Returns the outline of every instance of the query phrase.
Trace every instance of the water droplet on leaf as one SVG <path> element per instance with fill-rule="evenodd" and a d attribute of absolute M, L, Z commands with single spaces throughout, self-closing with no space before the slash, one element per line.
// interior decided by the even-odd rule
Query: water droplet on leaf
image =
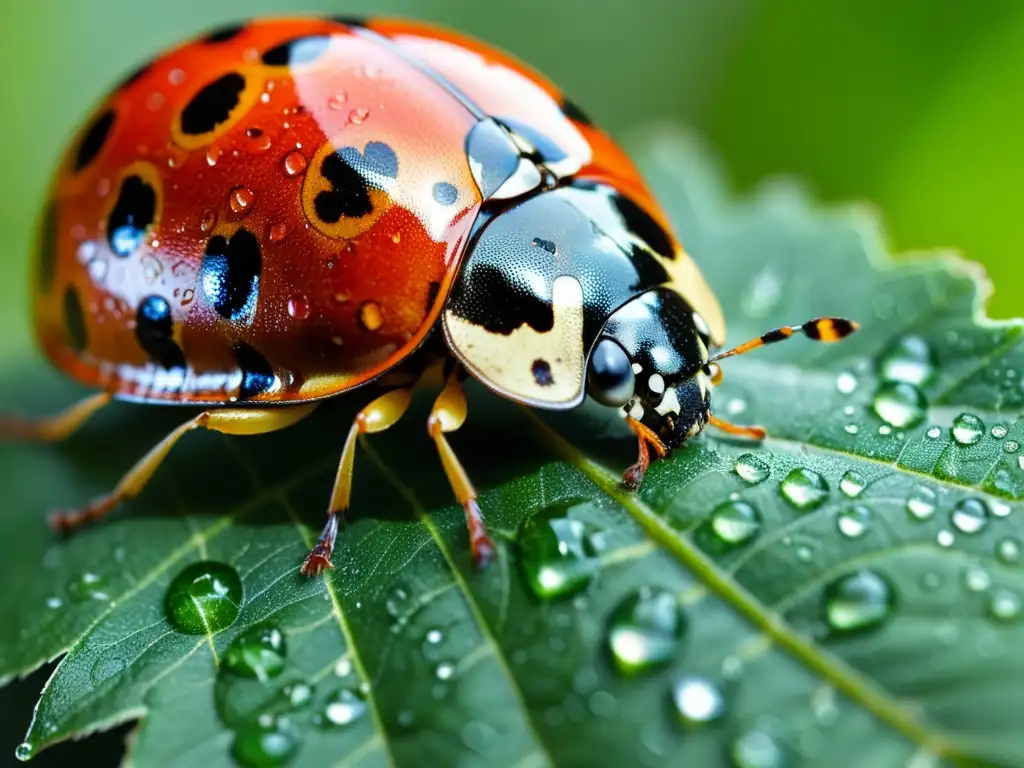
<path fill-rule="evenodd" d="M 590 540 L 591 529 L 582 521 L 568 516 L 571 509 L 580 505 L 578 500 L 555 505 L 524 520 L 517 535 L 517 541 L 522 551 L 521 566 L 529 588 L 539 598 L 547 600 L 570 595 L 586 587 L 597 569 L 596 552 Z"/>
<path fill-rule="evenodd" d="M 232 754 L 239 763 L 250 768 L 274 768 L 284 765 L 294 757 L 300 745 L 299 735 L 290 722 L 283 718 L 272 719 L 268 723 L 262 719 L 238 730 L 232 746 Z"/>
<path fill-rule="evenodd" d="M 672 700 L 679 718 L 686 726 L 698 726 L 720 719 L 725 713 L 725 702 L 723 694 L 717 686 L 706 678 L 694 675 L 687 675 L 676 680 L 672 686 Z"/>
<path fill-rule="evenodd" d="M 231 625 L 238 616 L 242 600 L 242 586 L 236 571 L 227 564 L 210 561 L 201 561 L 186 567 L 172 581 L 165 595 L 164 607 L 167 618 L 175 629 L 186 634 L 204 634 L 216 632 Z"/>
<path fill-rule="evenodd" d="M 713 510 L 707 522 L 701 526 L 705 534 L 709 534 L 713 537 L 716 550 L 732 549 L 749 543 L 757 537 L 762 524 L 760 513 L 750 504 L 739 501 L 729 501 L 721 504 Z"/>
<path fill-rule="evenodd" d="M 351 724 L 367 713 L 367 704 L 364 694 L 357 690 L 341 689 L 328 702 L 323 713 L 325 724 L 335 727 L 343 727 Z"/>
<path fill-rule="evenodd" d="M 665 667 L 673 661 L 681 646 L 686 627 L 686 621 L 677 597 L 672 593 L 662 588 L 644 587 L 622 600 L 611 614 L 607 634 L 607 642 L 614 665 L 621 674 L 633 675 Z"/>
<path fill-rule="evenodd" d="M 730 754 L 734 768 L 785 768 L 787 762 L 785 751 L 771 735 L 760 730 L 750 730 L 743 733 L 731 743 Z"/>
<path fill-rule="evenodd" d="M 987 524 L 989 517 L 989 511 L 985 503 L 978 499 L 970 498 L 961 501 L 956 505 L 951 513 L 950 519 L 953 525 L 960 531 L 966 534 L 975 534 L 981 531 Z"/>
<path fill-rule="evenodd" d="M 829 626 L 835 633 L 846 633 L 860 631 L 879 626 L 891 615 L 895 604 L 895 597 L 890 583 L 874 571 L 862 570 L 837 579 L 826 587 L 824 594 L 825 615 Z"/>
<path fill-rule="evenodd" d="M 1004 588 L 993 591 L 989 605 L 989 612 L 992 617 L 1000 621 L 1006 622 L 1015 620 L 1021 615 L 1021 599 L 1016 593 Z"/>
<path fill-rule="evenodd" d="M 872 511 L 864 505 L 856 505 L 843 511 L 837 518 L 837 526 L 841 534 L 849 538 L 858 538 L 866 533 L 872 525 Z"/>
<path fill-rule="evenodd" d="M 981 438 L 985 431 L 985 426 L 981 419 L 972 414 L 966 413 L 962 413 L 954 419 L 952 426 L 952 432 L 954 440 L 961 445 L 971 445 L 977 443 Z"/>
<path fill-rule="evenodd" d="M 807 511 L 817 508 L 828 498 L 829 491 L 827 482 L 819 473 L 805 468 L 795 468 L 784 479 L 780 485 L 780 491 L 784 498 L 794 507 L 803 511 Z"/>
<path fill-rule="evenodd" d="M 999 541 L 996 547 L 996 554 L 1000 561 L 1008 565 L 1014 565 L 1019 563 L 1021 559 L 1022 544 L 1020 539 L 1008 537 Z"/>
<path fill-rule="evenodd" d="M 851 470 L 843 474 L 839 486 L 842 493 L 848 497 L 853 498 L 857 497 L 863 491 L 867 484 L 865 478 L 857 472 Z"/>
<path fill-rule="evenodd" d="M 872 402 L 872 407 L 875 413 L 889 425 L 898 428 L 908 428 L 914 426 L 923 420 L 927 411 L 927 402 L 923 394 L 917 387 L 909 383 L 888 381 L 879 385 Z"/>
<path fill-rule="evenodd" d="M 735 467 L 735 471 L 742 479 L 751 484 L 756 484 L 766 480 L 770 473 L 770 469 L 766 462 L 753 454 L 748 453 L 741 456 L 736 460 Z"/>
<path fill-rule="evenodd" d="M 852 394 L 856 389 L 858 385 L 858 381 L 856 377 L 852 372 L 846 371 L 839 373 L 836 379 L 836 389 L 842 394 Z"/>
<path fill-rule="evenodd" d="M 929 344 L 920 336 L 908 335 L 898 339 L 883 353 L 878 362 L 878 373 L 881 380 L 904 382 L 915 385 L 922 385 L 933 377 L 937 366 L 935 356 Z"/>
<path fill-rule="evenodd" d="M 976 592 L 983 592 L 989 589 L 992 582 L 990 574 L 985 569 L 980 566 L 974 565 L 965 569 L 964 576 L 964 585 L 969 591 Z"/>
<path fill-rule="evenodd" d="M 936 510 L 937 498 L 936 492 L 930 488 L 925 486 L 917 486 L 911 493 L 906 502 L 906 509 L 911 516 L 918 520 L 925 520 L 931 517 Z"/>
<path fill-rule="evenodd" d="M 85 572 L 76 579 L 68 584 L 68 593 L 77 603 L 92 599 L 99 600 L 109 600 L 109 596 L 106 590 L 106 581 L 102 576 L 89 572 Z"/>
<path fill-rule="evenodd" d="M 256 678 L 265 681 L 280 674 L 285 668 L 285 640 L 280 630 L 272 626 L 258 626 L 244 632 L 235 639 L 228 648 L 223 658 L 223 668 L 239 676 Z"/>

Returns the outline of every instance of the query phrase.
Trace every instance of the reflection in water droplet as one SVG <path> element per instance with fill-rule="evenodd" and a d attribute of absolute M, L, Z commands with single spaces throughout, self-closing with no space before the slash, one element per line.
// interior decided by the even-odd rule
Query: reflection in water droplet
<path fill-rule="evenodd" d="M 172 627 L 186 634 L 205 634 L 215 632 L 230 626 L 237 618 L 242 601 L 242 587 L 237 572 L 227 564 L 210 561 L 201 561 L 186 567 L 173 579 L 166 592 L 164 603 L 165 613 Z"/>
<path fill-rule="evenodd" d="M 800 510 L 807 511 L 814 509 L 823 504 L 828 497 L 829 490 L 827 482 L 819 473 L 805 468 L 795 468 L 784 479 L 780 485 L 780 492 L 791 505 Z"/>
<path fill-rule="evenodd" d="M 976 592 L 983 592 L 989 589 L 992 582 L 990 574 L 983 568 L 977 565 L 973 565 L 965 569 L 964 574 L 964 585 L 969 591 Z"/>
<path fill-rule="evenodd" d="M 839 486 L 842 493 L 848 497 L 853 498 L 857 497 L 863 491 L 866 486 L 866 481 L 864 477 L 853 470 L 845 472 L 841 479 Z"/>
<path fill-rule="evenodd" d="M 1016 452 L 1020 448 L 1019 443 L 1015 440 L 1007 440 L 1003 445 L 1004 452 L 1012 454 Z"/>
<path fill-rule="evenodd" d="M 926 432 L 926 436 L 931 439 L 935 439 L 941 436 L 942 432 L 941 428 L 934 426 L 929 428 Z"/>
<path fill-rule="evenodd" d="M 856 377 L 852 372 L 846 371 L 839 373 L 836 379 L 836 389 L 842 394 L 852 394 L 856 389 L 858 385 L 858 381 Z"/>
<path fill-rule="evenodd" d="M 102 576 L 89 572 L 85 572 L 76 579 L 68 584 L 67 589 L 73 600 L 80 602 L 92 599 L 104 601 L 110 599 L 106 589 L 106 581 Z"/>
<path fill-rule="evenodd" d="M 20 761 L 28 761 L 34 756 L 34 748 L 29 742 L 24 742 L 19 744 L 15 751 L 16 758 Z"/>
<path fill-rule="evenodd" d="M 343 90 L 337 90 L 328 99 L 327 103 L 329 108 L 336 111 L 343 109 L 347 101 L 347 93 Z"/>
<path fill-rule="evenodd" d="M 713 510 L 709 519 L 700 526 L 701 534 L 698 538 L 711 545 L 708 549 L 718 552 L 724 551 L 747 544 L 754 540 L 759 533 L 762 523 L 761 515 L 754 506 L 740 501 L 728 501 L 721 504 Z M 713 541 L 706 541 L 710 537 Z"/>
<path fill-rule="evenodd" d="M 304 320 L 309 318 L 311 310 L 309 301 L 307 297 L 297 295 L 289 298 L 287 305 L 288 314 L 293 318 L 299 320 Z"/>
<path fill-rule="evenodd" d="M 435 670 L 435 676 L 441 680 L 448 680 L 455 674 L 455 666 L 449 662 L 444 662 L 438 664 Z"/>
<path fill-rule="evenodd" d="M 705 678 L 694 675 L 687 675 L 676 680 L 672 687 L 672 699 L 676 712 L 682 723 L 688 726 L 698 726 L 720 719 L 725 713 L 725 701 L 722 693 L 716 685 Z"/>
<path fill-rule="evenodd" d="M 664 667 L 671 663 L 680 649 L 686 626 L 686 621 L 677 597 L 671 592 L 657 587 L 644 587 L 623 599 L 612 612 L 607 632 L 607 642 L 614 665 L 621 674 L 632 675 Z"/>
<path fill-rule="evenodd" d="M 223 658 L 223 668 L 237 675 L 245 677 L 255 677 L 261 681 L 265 681 L 280 674 L 285 668 L 285 640 L 280 630 L 272 626 L 258 626 L 243 632 L 229 646 Z"/>
<path fill-rule="evenodd" d="M 890 583 L 874 571 L 861 570 L 838 579 L 827 586 L 824 593 L 824 605 L 826 618 L 830 628 L 837 634 L 859 631 L 879 626 L 891 615 L 895 602 L 895 597 Z"/>
<path fill-rule="evenodd" d="M 528 585 L 536 597 L 547 600 L 573 594 L 586 586 L 597 569 L 596 553 L 591 540 L 592 530 L 582 521 L 568 516 L 572 509 L 588 502 L 574 500 L 554 505 L 524 520 L 517 535 L 517 540 L 522 552 L 521 566 Z"/>
<path fill-rule="evenodd" d="M 268 239 L 272 242 L 280 242 L 285 239 L 288 233 L 288 229 L 286 225 L 281 223 L 277 223 L 270 226 L 268 230 Z"/>
<path fill-rule="evenodd" d="M 977 443 L 981 438 L 985 431 L 985 426 L 981 419 L 972 414 L 966 413 L 962 413 L 954 419 L 952 426 L 952 432 L 954 440 L 961 445 L 971 445 Z"/>
<path fill-rule="evenodd" d="M 844 510 L 837 518 L 837 526 L 841 534 L 849 538 L 858 538 L 866 533 L 872 525 L 872 511 L 864 505 L 857 505 Z"/>
<path fill-rule="evenodd" d="M 944 529 L 937 533 L 936 540 L 939 545 L 944 548 L 950 548 L 955 542 L 955 538 L 952 532 Z"/>
<path fill-rule="evenodd" d="M 889 425 L 899 428 L 908 428 L 914 426 L 923 420 L 927 411 L 927 402 L 923 394 L 917 387 L 912 384 L 904 382 L 884 382 L 878 387 L 872 402 L 872 407 L 875 413 Z"/>
<path fill-rule="evenodd" d="M 953 525 L 960 531 L 966 534 L 975 534 L 981 531 L 987 524 L 989 517 L 989 511 L 984 502 L 978 499 L 968 498 L 958 503 L 951 513 L 950 519 Z"/>
<path fill-rule="evenodd" d="M 883 380 L 904 382 L 915 385 L 924 384 L 933 377 L 937 366 L 935 356 L 929 344 L 919 336 L 908 335 L 897 340 L 883 353 L 878 362 L 879 377 Z"/>
<path fill-rule="evenodd" d="M 762 459 L 750 453 L 741 456 L 736 460 L 735 467 L 735 471 L 742 479 L 751 484 L 756 484 L 766 480 L 770 473 L 769 465 Z"/>
<path fill-rule="evenodd" d="M 1020 539 L 1012 537 L 1008 537 L 999 541 L 996 547 L 996 554 L 1000 561 L 1008 565 L 1014 565 L 1020 563 L 1021 559 L 1022 543 Z"/>
<path fill-rule="evenodd" d="M 750 730 L 743 733 L 731 743 L 730 754 L 734 768 L 786 768 L 786 756 L 785 751 L 772 736 L 760 730 Z"/>
<path fill-rule="evenodd" d="M 368 108 L 364 106 L 361 106 L 351 111 L 348 118 L 351 123 L 355 125 L 360 125 L 365 122 L 368 117 L 370 112 Z"/>
<path fill-rule="evenodd" d="M 990 433 L 994 439 L 1002 439 L 1007 435 L 1008 431 L 1007 427 L 1003 425 L 996 425 L 991 428 Z"/>
<path fill-rule="evenodd" d="M 351 724 L 363 716 L 367 711 L 367 706 L 365 695 L 357 690 L 341 689 L 328 702 L 323 713 L 325 725 L 336 727 L 343 727 Z"/>
<path fill-rule="evenodd" d="M 997 620 L 1007 622 L 1015 620 L 1021 615 L 1021 599 L 1016 593 L 1004 588 L 993 591 L 988 609 L 991 616 Z"/>
<path fill-rule="evenodd" d="M 237 214 L 245 213 L 250 209 L 255 199 L 254 193 L 247 188 L 243 187 L 233 189 L 229 197 L 229 203 L 231 210 Z"/>
<path fill-rule="evenodd" d="M 284 765 L 294 757 L 300 745 L 299 735 L 289 721 L 284 718 L 261 718 L 260 720 L 244 727 L 237 732 L 232 747 L 232 754 L 238 763 L 251 768 L 273 768 Z"/>
<path fill-rule="evenodd" d="M 911 493 L 906 502 L 906 509 L 911 516 L 918 520 L 925 520 L 931 517 L 936 510 L 937 498 L 936 492 L 930 488 L 925 486 L 917 486 Z"/>
<path fill-rule="evenodd" d="M 303 173 L 307 166 L 307 161 L 303 154 L 297 151 L 292 151 L 285 156 L 282 165 L 285 175 L 289 177 L 294 177 Z"/>

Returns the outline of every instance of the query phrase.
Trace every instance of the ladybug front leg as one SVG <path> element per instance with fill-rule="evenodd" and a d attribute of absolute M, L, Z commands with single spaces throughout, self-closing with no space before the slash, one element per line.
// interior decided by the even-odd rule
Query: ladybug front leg
<path fill-rule="evenodd" d="M 463 373 L 457 366 L 449 375 L 445 387 L 435 402 L 428 419 L 428 433 L 435 442 L 443 466 L 456 497 L 464 509 L 469 536 L 472 561 L 477 570 L 484 568 L 495 554 L 495 545 L 488 533 L 477 502 L 477 494 L 462 465 L 445 437 L 445 433 L 459 429 L 465 421 L 467 414 L 467 405 L 462 385 Z"/>
<path fill-rule="evenodd" d="M 39 442 L 59 442 L 67 438 L 76 431 L 93 415 L 111 402 L 112 396 L 106 392 L 95 394 L 76 403 L 54 416 L 34 419 L 0 416 L 0 438 L 5 438 Z"/>
<path fill-rule="evenodd" d="M 331 559 L 338 530 L 339 519 L 350 505 L 355 453 L 358 435 L 383 432 L 397 423 L 407 410 L 412 398 L 412 388 L 403 388 L 388 392 L 373 401 L 358 413 L 350 429 L 344 445 L 329 506 L 328 519 L 320 536 L 301 567 L 302 575 L 313 577 L 332 567 Z"/>
<path fill-rule="evenodd" d="M 668 449 L 658 435 L 648 427 L 632 417 L 626 417 L 627 424 L 638 438 L 638 459 L 636 463 L 628 468 L 624 474 L 623 481 L 624 486 L 632 490 L 637 490 L 640 486 L 652 460 L 650 454 L 650 447 L 654 449 L 657 458 L 663 458 L 668 454 Z"/>
<path fill-rule="evenodd" d="M 151 449 L 122 479 L 110 494 L 79 510 L 55 513 L 51 518 L 51 526 L 59 531 L 67 532 L 87 522 L 103 517 L 121 502 L 138 496 L 173 447 L 183 436 L 196 429 L 202 428 L 230 435 L 251 435 L 269 433 L 291 426 L 309 415 L 315 408 L 317 404 L 266 409 L 222 409 L 206 411 L 178 427 Z"/>

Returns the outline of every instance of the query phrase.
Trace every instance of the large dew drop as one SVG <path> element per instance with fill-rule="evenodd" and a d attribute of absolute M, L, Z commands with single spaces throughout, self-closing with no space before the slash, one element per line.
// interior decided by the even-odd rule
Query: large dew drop
<path fill-rule="evenodd" d="M 934 490 L 926 486 L 917 486 L 911 492 L 907 499 L 906 508 L 909 515 L 914 519 L 923 521 L 931 517 L 935 513 L 937 502 L 937 495 Z"/>
<path fill-rule="evenodd" d="M 904 382 L 884 382 L 878 387 L 872 402 L 872 407 L 875 413 L 887 424 L 900 429 L 912 427 L 921 422 L 927 413 L 927 402 L 923 394 L 915 385 Z"/>
<path fill-rule="evenodd" d="M 780 485 L 780 494 L 794 507 L 803 511 L 809 511 L 815 509 L 825 502 L 829 494 L 828 484 L 819 473 L 805 468 L 795 468 L 783 480 Z"/>
<path fill-rule="evenodd" d="M 583 521 L 569 516 L 571 510 L 589 502 L 572 501 L 555 505 L 523 521 L 517 535 L 517 541 L 522 551 L 521 566 L 529 588 L 538 598 L 549 600 L 569 595 L 585 588 L 598 568 L 597 553 L 591 540 L 594 530 Z"/>
<path fill-rule="evenodd" d="M 842 493 L 850 498 L 854 498 L 860 495 L 868 483 L 862 475 L 851 470 L 844 473 L 840 481 L 839 487 Z"/>
<path fill-rule="evenodd" d="M 367 704 L 365 695 L 358 689 L 341 689 L 326 704 L 323 714 L 323 724 L 332 727 L 344 727 L 352 724 L 367 713 Z"/>
<path fill-rule="evenodd" d="M 730 754 L 734 768 L 784 768 L 787 764 L 786 751 L 771 735 L 761 730 L 748 730 L 736 738 L 731 745 Z"/>
<path fill-rule="evenodd" d="M 848 538 L 859 538 L 869 531 L 873 522 L 873 516 L 871 511 L 866 505 L 855 505 L 840 513 L 837 519 L 837 528 L 842 535 Z"/>
<path fill-rule="evenodd" d="M 865 630 L 879 626 L 891 615 L 895 604 L 895 597 L 891 586 L 888 581 L 874 571 L 862 570 L 837 579 L 827 586 L 824 593 L 824 604 L 826 619 L 831 630 L 838 635 Z"/>
<path fill-rule="evenodd" d="M 237 572 L 227 564 L 210 561 L 201 561 L 186 567 L 172 581 L 166 593 L 164 603 L 165 613 L 172 627 L 185 634 L 207 634 L 219 631 L 231 625 L 237 619 L 242 601 L 242 586 Z"/>
<path fill-rule="evenodd" d="M 248 630 L 235 639 L 228 648 L 223 658 L 223 668 L 231 673 L 245 677 L 252 677 L 265 681 L 280 674 L 285 668 L 285 640 L 280 630 L 272 626 L 259 626 Z"/>
<path fill-rule="evenodd" d="M 935 355 L 929 344 L 921 336 L 907 335 L 898 339 L 888 347 L 878 360 L 878 370 L 879 378 L 885 381 L 903 382 L 918 386 L 926 383 L 933 378 L 937 367 Z"/>
<path fill-rule="evenodd" d="M 973 414 L 966 413 L 962 413 L 954 419 L 952 426 L 952 432 L 954 440 L 961 445 L 972 445 L 980 441 L 985 432 L 985 426 L 981 419 Z"/>
<path fill-rule="evenodd" d="M 607 643 L 614 666 L 622 675 L 633 675 L 662 668 L 672 663 L 680 649 L 686 626 L 685 618 L 678 600 L 674 594 L 661 588 L 643 587 L 621 601 L 611 614 L 607 634 Z"/>
<path fill-rule="evenodd" d="M 701 537 L 713 545 L 710 549 L 717 551 L 724 551 L 748 544 L 758 536 L 762 523 L 761 515 L 754 506 L 742 501 L 728 501 L 716 506 L 707 522 L 701 526 Z"/>
<path fill-rule="evenodd" d="M 983 501 L 973 498 L 969 498 L 961 501 L 955 506 L 950 515 L 950 522 L 961 532 L 967 534 L 977 534 L 987 525 L 989 518 L 989 510 Z"/>
<path fill-rule="evenodd" d="M 300 745 L 299 735 L 294 726 L 285 718 L 261 717 L 258 721 L 244 727 L 237 732 L 232 748 L 232 754 L 238 763 L 249 768 L 275 768 L 287 764 L 296 754 Z"/>
<path fill-rule="evenodd" d="M 720 689 L 711 681 L 697 675 L 687 675 L 676 680 L 672 687 L 672 700 L 678 717 L 683 724 L 690 727 L 698 726 L 713 722 L 723 717 L 726 711 L 725 699 Z"/>
<path fill-rule="evenodd" d="M 750 484 L 756 484 L 766 480 L 770 473 L 770 469 L 767 463 L 762 459 L 750 453 L 741 456 L 736 460 L 735 469 L 737 475 Z"/>

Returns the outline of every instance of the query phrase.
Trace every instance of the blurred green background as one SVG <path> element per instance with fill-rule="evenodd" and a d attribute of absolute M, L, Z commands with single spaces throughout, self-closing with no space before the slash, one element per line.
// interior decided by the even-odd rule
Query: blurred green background
<path fill-rule="evenodd" d="M 26 287 L 34 221 L 57 156 L 86 112 L 116 80 L 164 47 L 227 20 L 270 13 L 398 14 L 440 21 L 503 46 L 544 71 L 617 137 L 648 121 L 675 120 L 695 128 L 721 156 L 737 186 L 747 187 L 769 174 L 798 174 L 825 201 L 873 201 L 883 212 L 895 249 L 954 247 L 987 265 L 998 289 L 991 309 L 999 317 L 1022 313 L 1013 287 L 1024 275 L 1024 102 L 1019 95 L 1024 66 L 1024 4 L 1018 0 L 762 0 L 338 0 L 296 4 L 282 0 L 180 0 L 168 3 L 134 0 L 0 0 L 0 74 L 3 100 L 0 145 L 6 154 L 0 181 L 0 225 L 7 238 L 0 255 L 0 370 L 11 376 L 30 352 Z M 3 692 L 0 710 L 10 713 L 0 731 L 0 765 L 9 758 L 45 677 L 45 671 Z M 100 765 L 115 761 L 123 731 L 44 754 L 41 765 L 94 756 Z"/>

